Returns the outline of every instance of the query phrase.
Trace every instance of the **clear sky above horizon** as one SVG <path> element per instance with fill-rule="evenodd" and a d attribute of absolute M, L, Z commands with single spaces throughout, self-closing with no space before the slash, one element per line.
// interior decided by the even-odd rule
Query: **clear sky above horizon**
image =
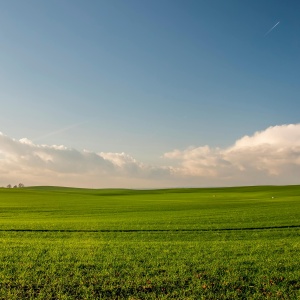
<path fill-rule="evenodd" d="M 79 153 L 85 149 L 112 164 L 112 168 L 123 167 L 132 159 L 135 163 L 155 169 L 159 174 L 167 172 L 170 177 L 164 185 L 180 185 L 197 184 L 198 179 L 208 185 L 215 183 L 205 176 L 205 171 L 215 178 L 225 175 L 228 185 L 240 184 L 235 176 L 211 171 L 221 160 L 236 166 L 240 170 L 246 167 L 223 153 L 246 135 L 254 138 L 255 131 L 268 132 L 267 128 L 273 125 L 272 138 L 277 141 L 277 134 L 289 137 L 291 131 L 298 133 L 300 103 L 299 99 L 300 41 L 300 1 L 240 1 L 236 0 L 184 1 L 142 1 L 138 0 L 118 1 L 68 1 L 9 0 L 0 2 L 0 65 L 0 97 L 1 105 L 0 130 L 8 140 L 30 146 L 34 157 L 45 161 L 36 174 L 55 171 L 48 165 L 56 162 L 52 156 L 41 156 L 32 148 L 42 145 L 62 145 Z M 17 158 L 8 158 L 15 151 L 6 147 L 4 139 L 0 144 L 0 169 L 4 170 Z M 71 186 L 71 177 L 81 173 L 79 165 L 76 172 L 56 171 L 56 176 L 67 176 Z M 26 170 L 36 170 L 34 163 L 26 161 L 22 173 L 26 183 Z M 134 175 L 129 187 L 148 186 L 146 178 L 143 183 L 135 184 L 138 175 Z M 299 174 L 298 163 L 299 157 L 297 153 L 292 174 Z M 105 186 L 127 186 L 121 179 L 113 184 L 113 180 Z M 151 186 L 163 181 L 151 173 Z M 214 153 L 214 163 L 203 162 L 202 156 L 209 157 Z M 180 169 L 183 180 L 170 178 Z M 277 181 L 281 174 L 277 169 L 276 182 L 290 182 L 288 178 Z M 281 126 L 286 124 L 294 124 L 297 130 Z M 209 154 L 203 154 L 205 144 L 209 146 Z M 0 185 L 6 183 L 4 174 L 0 179 Z M 286 133 L 276 133 L 280 128 L 286 128 Z M 190 153 L 191 149 L 198 149 L 201 153 Z M 84 169 L 94 162 L 84 162 Z M 300 145 L 288 144 L 295 150 Z M 273 144 L 266 139 L 262 144 Z M 27 156 L 16 152 L 16 157 Z M 295 135 L 291 135 L 291 140 L 297 141 Z M 216 158 L 216 151 L 223 152 Z"/>

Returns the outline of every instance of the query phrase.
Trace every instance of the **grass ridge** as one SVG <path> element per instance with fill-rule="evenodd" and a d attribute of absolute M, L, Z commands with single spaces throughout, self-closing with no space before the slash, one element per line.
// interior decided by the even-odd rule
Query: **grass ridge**
<path fill-rule="evenodd" d="M 98 233 L 105 232 L 206 232 L 229 231 L 239 231 L 258 230 L 262 230 L 283 229 L 296 228 L 300 228 L 300 225 L 286 225 L 282 226 L 278 226 L 256 227 L 234 228 L 218 228 L 204 229 L 206 228 L 198 229 L 105 229 L 93 230 L 89 230 L 81 229 L 83 230 L 71 229 L 0 229 L 0 232 L 71 232 L 69 233 L 78 232 L 95 233 L 100 232 Z"/>

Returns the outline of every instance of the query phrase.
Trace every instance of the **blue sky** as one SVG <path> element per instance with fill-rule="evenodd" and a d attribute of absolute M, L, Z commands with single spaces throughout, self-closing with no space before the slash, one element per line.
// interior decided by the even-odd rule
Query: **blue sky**
<path fill-rule="evenodd" d="M 54 1 L 0 1 L 0 65 L 0 97 L 1 105 L 0 131 L 12 139 L 18 140 L 25 137 L 37 145 L 61 145 L 80 151 L 86 149 L 95 153 L 126 153 L 138 161 L 154 166 L 166 166 L 164 154 L 172 151 L 204 146 L 228 148 L 245 135 L 252 135 L 257 131 L 263 131 L 272 126 L 299 123 L 300 5 L 300 1 L 223 1 L 219 0 L 203 1 Z M 278 22 L 277 26 L 267 33 Z"/>

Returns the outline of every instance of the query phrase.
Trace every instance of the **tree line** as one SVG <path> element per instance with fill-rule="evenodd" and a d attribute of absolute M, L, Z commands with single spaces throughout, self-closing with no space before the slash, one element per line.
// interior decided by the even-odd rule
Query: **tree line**
<path fill-rule="evenodd" d="M 7 185 L 7 188 L 23 188 L 24 186 L 24 184 L 22 183 L 17 184 L 19 185 L 15 185 L 13 186 L 10 184 Z"/>

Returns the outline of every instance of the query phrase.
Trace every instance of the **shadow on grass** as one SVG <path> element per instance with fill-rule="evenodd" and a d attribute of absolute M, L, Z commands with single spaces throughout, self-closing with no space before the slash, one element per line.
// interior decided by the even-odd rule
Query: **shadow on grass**
<path fill-rule="evenodd" d="M 100 232 L 98 233 L 105 232 L 208 232 L 231 231 L 243 231 L 264 230 L 281 229 L 296 228 L 300 228 L 300 225 L 287 225 L 283 226 L 277 226 L 257 227 L 235 228 L 220 228 L 204 229 L 206 228 L 200 229 L 107 229 L 89 230 L 81 229 L 83 230 L 69 229 L 0 229 L 0 232 L 68 232 L 73 233 L 80 232 L 95 233 Z"/>

